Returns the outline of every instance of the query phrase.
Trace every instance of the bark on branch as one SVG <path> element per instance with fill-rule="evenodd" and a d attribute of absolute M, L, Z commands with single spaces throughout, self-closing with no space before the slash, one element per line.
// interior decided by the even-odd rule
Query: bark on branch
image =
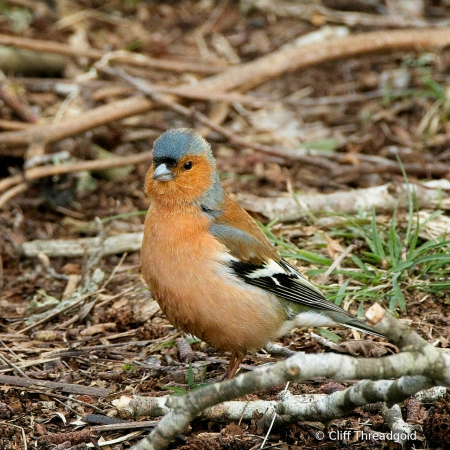
<path fill-rule="evenodd" d="M 40 253 L 44 253 L 49 257 L 78 257 L 83 256 L 88 249 L 96 249 L 103 244 L 103 255 L 120 254 L 127 252 L 139 251 L 141 247 L 143 234 L 141 231 L 134 233 L 126 233 L 115 236 L 107 237 L 102 243 L 100 238 L 96 237 L 65 240 L 37 240 L 23 243 L 18 250 L 20 254 L 26 257 L 37 257 Z"/>
<path fill-rule="evenodd" d="M 342 191 L 330 194 L 323 194 L 268 198 L 264 198 L 249 194 L 237 194 L 237 200 L 246 210 L 262 214 L 271 220 L 276 219 L 283 221 L 295 221 L 305 216 L 311 211 L 317 211 L 352 214 L 356 214 L 360 210 L 369 211 L 374 208 L 393 211 L 396 207 L 407 208 L 410 202 L 409 193 L 415 193 L 419 208 L 428 208 L 442 200 L 441 188 L 427 187 L 427 183 L 419 184 L 407 184 L 389 183 L 384 185 L 354 191 L 342 192 Z M 447 183 L 445 180 L 444 189 Z"/>
<path fill-rule="evenodd" d="M 224 401 L 239 397 L 251 392 L 283 384 L 289 381 L 300 381 L 323 375 L 334 380 L 357 379 L 365 380 L 344 391 L 337 392 L 328 397 L 322 404 L 307 404 L 305 408 L 308 415 L 321 419 L 335 417 L 346 412 L 353 407 L 382 400 L 392 404 L 402 400 L 431 385 L 450 386 L 450 356 L 440 352 L 424 340 L 415 332 L 397 321 L 378 305 L 374 305 L 365 316 L 376 329 L 399 347 L 399 354 L 377 359 L 373 358 L 354 358 L 345 355 L 327 354 L 299 354 L 271 366 L 261 368 L 222 383 L 217 383 L 195 391 L 183 397 L 172 397 L 168 399 L 168 407 L 173 409 L 160 422 L 150 435 L 134 446 L 132 450 L 157 450 L 166 448 L 173 439 L 199 414 L 207 408 Z M 298 411 L 288 409 L 289 402 L 284 402 L 283 413 L 295 415 Z M 400 378 L 392 382 L 383 379 Z"/>
<path fill-rule="evenodd" d="M 50 54 L 64 55 L 72 57 L 77 56 L 95 60 L 99 60 L 106 57 L 118 63 L 133 65 L 141 67 L 148 67 L 161 70 L 180 72 L 218 73 L 227 67 L 209 64 L 201 64 L 188 62 L 180 60 L 173 60 L 157 58 L 153 58 L 145 55 L 122 50 L 108 53 L 94 48 L 77 48 L 71 45 L 65 44 L 58 42 L 18 37 L 19 36 L 0 34 L 0 46 L 4 46 L 30 50 L 36 52 L 44 52 Z"/>

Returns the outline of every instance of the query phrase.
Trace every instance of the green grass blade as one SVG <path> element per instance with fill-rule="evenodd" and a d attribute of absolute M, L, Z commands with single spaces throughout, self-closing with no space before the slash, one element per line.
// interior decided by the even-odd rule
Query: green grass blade
<path fill-rule="evenodd" d="M 369 271 L 367 267 L 359 257 L 354 254 L 352 254 L 351 257 L 352 261 L 365 273 L 365 275 L 371 277 L 369 278 L 373 278 L 373 274 Z"/>
<path fill-rule="evenodd" d="M 373 209 L 372 214 L 371 226 L 372 236 L 373 243 L 374 247 L 372 250 L 379 258 L 384 259 L 386 255 L 385 254 L 383 247 L 383 245 L 380 239 L 380 236 L 376 221 L 376 218 L 375 209 Z"/>
<path fill-rule="evenodd" d="M 414 260 L 424 253 L 427 253 L 431 251 L 436 251 L 441 250 L 441 249 L 446 247 L 450 247 L 450 241 L 445 241 L 443 236 L 438 242 L 434 241 L 428 241 L 423 244 L 415 249 L 410 259 Z"/>
<path fill-rule="evenodd" d="M 392 280 L 393 288 L 393 296 L 395 299 L 396 304 L 398 304 L 398 305 L 402 311 L 406 311 L 406 304 L 404 296 L 402 291 L 399 285 L 398 280 L 400 273 L 396 273 L 398 274 L 395 274 Z"/>
<path fill-rule="evenodd" d="M 191 361 L 189 361 L 189 365 L 187 375 L 187 383 L 190 389 L 194 384 L 194 374 Z"/>
<path fill-rule="evenodd" d="M 339 288 L 338 292 L 335 299 L 334 298 L 334 303 L 339 306 L 340 306 L 346 294 L 346 290 L 350 281 L 350 279 L 346 281 L 345 281 Z"/>
<path fill-rule="evenodd" d="M 331 266 L 333 262 L 329 259 L 318 254 L 305 250 L 300 249 L 296 248 L 295 253 L 281 252 L 281 256 L 285 258 L 294 259 L 300 260 L 315 264 L 326 266 Z"/>
<path fill-rule="evenodd" d="M 410 237 L 413 224 L 414 211 L 418 210 L 417 205 L 417 198 L 414 186 L 412 186 L 412 190 L 403 164 L 398 154 L 396 154 L 396 158 L 400 168 L 407 187 L 408 193 L 408 211 L 409 213 L 408 218 L 408 222 L 405 239 L 405 246 L 409 248 L 410 241 Z"/>
<path fill-rule="evenodd" d="M 357 315 L 359 318 L 363 318 L 364 316 L 364 302 L 362 301 L 360 301 L 358 308 Z"/>
<path fill-rule="evenodd" d="M 397 211 L 395 207 L 394 209 L 393 216 L 390 224 L 388 244 L 388 249 L 391 262 L 393 266 L 398 264 L 401 260 L 402 245 L 399 237 L 397 231 L 397 223 L 396 219 Z"/>
<path fill-rule="evenodd" d="M 317 330 L 320 335 L 329 340 L 335 343 L 339 341 L 341 339 L 338 335 L 327 329 L 320 327 L 318 327 Z"/>
<path fill-rule="evenodd" d="M 430 255 L 420 258 L 415 261 L 414 260 L 414 265 L 425 264 L 423 263 L 432 262 L 436 262 L 441 261 L 444 263 L 450 264 L 450 253 L 446 253 L 448 254 L 436 254 Z"/>
<path fill-rule="evenodd" d="M 412 260 L 408 260 L 398 264 L 391 268 L 388 272 L 391 273 L 401 273 L 405 270 L 407 270 L 414 266 L 415 264 L 416 263 Z"/>
<path fill-rule="evenodd" d="M 407 237 L 411 240 L 406 241 L 406 244 L 408 249 L 407 253 L 407 257 L 408 257 L 413 253 L 416 248 L 418 243 L 419 237 L 420 228 L 421 228 L 419 215 L 418 212 L 415 216 L 416 218 L 416 222 L 412 235 L 411 235 Z M 409 220 L 408 222 L 408 228 L 409 226 Z"/>
<path fill-rule="evenodd" d="M 447 101 L 447 97 L 445 89 L 428 74 L 422 78 L 422 83 L 426 86 L 428 95 L 437 100 L 440 100 L 444 102 Z"/>
<path fill-rule="evenodd" d="M 377 255 L 371 252 L 361 251 L 361 255 L 364 256 L 364 260 L 368 262 L 373 265 L 377 265 L 382 263 L 383 259 L 381 258 Z"/>

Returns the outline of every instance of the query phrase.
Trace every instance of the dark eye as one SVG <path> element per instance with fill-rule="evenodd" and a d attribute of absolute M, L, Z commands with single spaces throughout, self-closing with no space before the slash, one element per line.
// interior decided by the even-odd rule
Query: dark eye
<path fill-rule="evenodd" d="M 185 170 L 189 170 L 191 169 L 193 165 L 192 161 L 186 161 L 188 162 L 184 163 L 184 166 L 183 166 Z"/>

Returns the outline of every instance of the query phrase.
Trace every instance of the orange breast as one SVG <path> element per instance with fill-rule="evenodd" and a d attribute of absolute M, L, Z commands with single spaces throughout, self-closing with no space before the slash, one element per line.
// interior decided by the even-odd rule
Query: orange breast
<path fill-rule="evenodd" d="M 209 222 L 207 217 L 200 214 L 195 207 L 174 213 L 151 206 L 146 219 L 144 237 L 141 254 L 141 266 L 144 279 L 170 322 L 186 332 L 194 335 L 219 349 L 242 353 L 249 349 L 259 349 L 268 341 L 274 339 L 283 322 L 284 315 L 276 299 L 261 289 L 247 285 L 230 274 L 228 268 L 219 260 L 227 255 L 224 246 L 213 238 L 208 232 Z"/>

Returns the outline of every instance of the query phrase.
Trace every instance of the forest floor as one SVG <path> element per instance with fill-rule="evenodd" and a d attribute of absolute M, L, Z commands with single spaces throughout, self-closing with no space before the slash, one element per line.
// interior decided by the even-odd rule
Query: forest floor
<path fill-rule="evenodd" d="M 156 397 L 182 394 L 223 376 L 230 356 L 185 336 L 168 322 L 140 277 L 137 237 L 141 233 L 148 202 L 142 190 L 153 140 L 168 128 L 194 127 L 212 144 L 225 190 L 252 212 L 281 254 L 323 289 L 328 297 L 358 316 L 376 300 L 434 345 L 446 352 L 450 338 L 449 242 L 446 234 L 450 228 L 450 49 L 418 39 L 423 28 L 443 33 L 442 45 L 450 45 L 450 9 L 446 1 L 410 1 L 411 10 L 394 10 L 391 1 L 260 2 L 256 1 L 54 1 L 4 0 L 0 6 L 0 67 L 5 75 L 0 81 L 0 208 L 1 275 L 0 280 L 0 450 L 16 450 L 28 447 L 84 449 L 125 435 L 131 431 L 84 431 L 70 423 L 89 414 L 115 415 L 114 400 L 135 394 Z M 325 423 L 299 422 L 270 432 L 265 446 L 272 449 L 399 448 L 398 444 L 380 439 L 316 440 L 316 430 L 390 432 L 379 409 L 358 408 L 352 415 Z M 195 420 L 171 448 L 184 449 L 259 449 L 266 434 L 257 418 L 240 423 Z M 334 349 L 355 356 L 380 356 L 397 351 L 381 339 L 344 330 L 301 330 L 286 335 L 278 342 L 291 350 L 312 353 L 330 352 L 324 342 L 348 342 Z M 319 49 L 322 41 L 337 46 L 340 38 L 377 31 L 390 34 L 395 28 L 414 43 L 405 45 L 394 40 L 389 49 L 375 49 L 377 37 L 367 37 L 366 50 L 347 56 L 348 48 L 338 48 L 339 55 L 310 63 L 289 61 L 287 52 L 273 63 L 262 63 L 244 81 L 245 63 L 291 48 Z M 419 428 L 415 448 L 450 448 L 450 395 L 426 404 L 402 403 L 403 418 Z M 276 213 L 279 198 L 293 198 L 294 191 L 299 197 L 314 195 L 325 203 L 331 193 L 353 193 L 341 208 L 299 210 L 291 216 Z M 337 383 L 321 378 L 289 385 L 292 394 L 329 393 L 355 384 L 353 380 Z M 397 208 L 380 198 L 376 187 L 389 183 L 391 193 L 407 182 L 418 188 Z M 44 243 L 33 255 L 25 250 L 32 241 L 76 240 L 98 236 L 98 241 L 80 244 L 81 252 L 58 241 L 54 255 Z M 247 354 L 242 371 L 282 359 L 262 351 Z M 105 240 L 116 235 L 122 244 L 128 235 L 133 241 L 121 252 L 105 251 Z M 276 400 L 283 385 L 242 398 Z M 101 448 L 120 450 L 129 449 L 140 437 L 133 436 Z M 111 52 L 123 50 L 153 58 L 141 61 Z M 212 80 L 232 66 L 243 69 L 227 79 Z M 373 192 L 369 207 L 355 207 L 359 197 Z M 194 357 L 190 367 L 179 355 L 187 347 Z M 434 196 L 432 200 L 420 199 L 424 181 Z M 86 160 L 104 162 L 93 168 L 76 165 Z M 123 165 L 107 166 L 117 155 L 125 158 Z M 365 339 L 369 346 L 347 344 L 353 339 Z M 147 105 L 139 90 L 151 95 L 153 105 Z M 52 50 L 41 45 L 44 39 L 56 45 Z M 284 63 L 287 69 L 270 75 Z M 331 274 L 324 273 L 339 258 Z M 171 67 L 158 67 L 160 59 Z M 61 173 L 53 168 L 72 167 Z"/>

